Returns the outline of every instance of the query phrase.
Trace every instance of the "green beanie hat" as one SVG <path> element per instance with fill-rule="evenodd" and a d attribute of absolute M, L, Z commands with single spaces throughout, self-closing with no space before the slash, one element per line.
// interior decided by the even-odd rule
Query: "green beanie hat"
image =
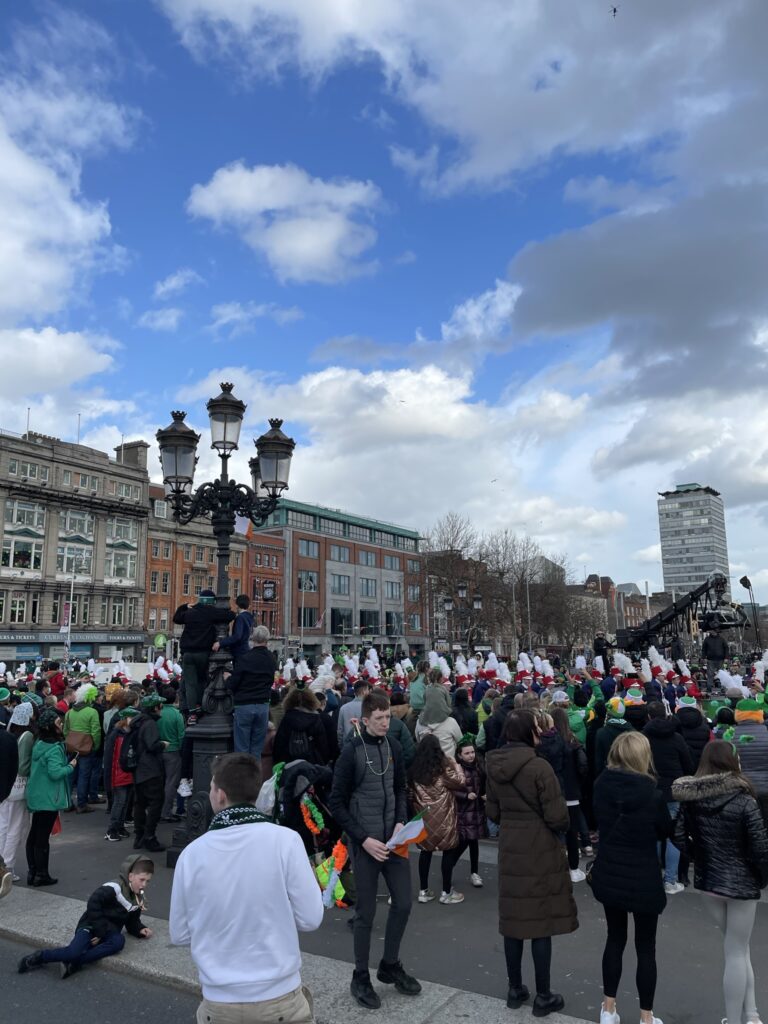
<path fill-rule="evenodd" d="M 0 687 L 0 704 L 10 700 L 10 691 L 4 687 Z"/>
<path fill-rule="evenodd" d="M 696 708 L 697 704 L 696 699 L 692 696 L 687 695 L 678 699 L 677 705 L 677 711 L 685 707 L 689 707 Z"/>
<path fill-rule="evenodd" d="M 618 719 L 623 719 L 625 714 L 625 702 L 619 697 L 613 697 L 607 701 L 605 705 L 606 709 L 606 713 L 609 718 Z"/>

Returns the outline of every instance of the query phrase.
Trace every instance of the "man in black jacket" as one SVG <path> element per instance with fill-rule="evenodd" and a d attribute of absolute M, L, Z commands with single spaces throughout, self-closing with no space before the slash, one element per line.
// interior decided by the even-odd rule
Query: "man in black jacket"
<path fill-rule="evenodd" d="M 228 608 L 220 608 L 215 605 L 216 598 L 213 590 L 202 590 L 199 596 L 198 603 L 192 606 L 184 604 L 177 609 L 173 618 L 175 624 L 184 626 L 180 642 L 182 670 L 182 708 L 190 713 L 186 724 L 196 724 L 202 697 L 208 682 L 208 668 L 210 655 L 216 641 L 216 624 L 232 622 L 236 615 Z"/>
<path fill-rule="evenodd" d="M 710 691 L 713 689 L 715 678 L 724 661 L 728 654 L 728 648 L 724 639 L 715 631 L 710 631 L 702 644 L 702 655 L 707 661 L 707 684 Z"/>
<path fill-rule="evenodd" d="M 156 837 L 156 827 L 161 815 L 164 793 L 165 773 L 163 755 L 166 745 L 160 738 L 157 725 L 164 699 L 153 692 L 140 701 L 141 715 L 132 723 L 130 731 L 139 730 L 137 751 L 138 761 L 134 775 L 135 798 L 134 803 L 134 816 L 135 830 L 134 849 L 144 849 L 154 852 L 161 852 L 165 850 Z"/>
<path fill-rule="evenodd" d="M 680 805 L 672 800 L 672 785 L 678 778 L 693 775 L 693 762 L 687 744 L 680 734 L 678 721 L 675 717 L 667 715 L 664 705 L 659 702 L 654 702 L 648 705 L 649 720 L 643 731 L 650 744 L 657 780 L 657 787 L 661 792 L 666 802 L 670 817 L 674 821 Z M 664 878 L 665 891 L 669 896 L 678 893 L 685 887 L 678 881 L 680 851 L 669 841 L 666 846 Z"/>
<path fill-rule="evenodd" d="M 249 643 L 254 624 L 254 616 L 249 610 L 251 602 L 247 594 L 241 594 L 236 597 L 236 605 L 239 610 L 234 621 L 231 634 L 212 644 L 214 652 L 220 649 L 228 651 L 231 655 L 234 667 L 237 667 L 239 660 L 249 652 Z"/>
<path fill-rule="evenodd" d="M 254 646 L 237 660 L 233 673 L 228 677 L 227 686 L 234 698 L 234 752 L 248 753 L 260 760 L 267 732 L 269 717 L 269 704 L 277 667 L 275 655 L 267 647 L 270 636 L 269 630 L 260 624 L 253 632 Z"/>
<path fill-rule="evenodd" d="M 16 737 L 8 733 L 3 727 L 0 731 L 0 804 L 9 796 L 18 772 L 18 743 Z"/>
<path fill-rule="evenodd" d="M 346 834 L 355 875 L 356 895 L 354 930 L 355 969 L 350 989 L 358 1004 L 368 1009 L 378 1009 L 382 1003 L 371 983 L 369 969 L 371 931 L 375 915 L 379 875 L 383 875 L 391 896 L 391 903 L 385 932 L 384 953 L 377 972 L 378 981 L 394 985 L 399 993 L 415 996 L 421 992 L 420 982 L 406 973 L 399 959 L 399 949 L 411 909 L 411 886 L 409 860 L 393 853 L 386 844 L 407 819 L 406 773 L 401 749 L 397 741 L 387 736 L 391 715 L 388 696 L 380 691 L 372 691 L 363 698 L 361 710 L 362 726 L 360 733 L 344 744 L 335 768 L 329 806 L 335 820 Z"/>

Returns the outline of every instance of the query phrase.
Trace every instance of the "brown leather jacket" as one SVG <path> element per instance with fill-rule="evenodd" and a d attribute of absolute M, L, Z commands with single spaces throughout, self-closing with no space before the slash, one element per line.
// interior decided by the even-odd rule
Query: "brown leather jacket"
<path fill-rule="evenodd" d="M 427 832 L 427 838 L 419 847 L 424 851 L 446 850 L 456 846 L 458 841 L 456 799 L 453 791 L 463 788 L 465 783 L 463 771 L 457 763 L 449 759 L 445 771 L 433 784 L 426 786 L 416 783 L 411 787 L 411 796 L 415 811 L 424 811 L 423 821 Z"/>

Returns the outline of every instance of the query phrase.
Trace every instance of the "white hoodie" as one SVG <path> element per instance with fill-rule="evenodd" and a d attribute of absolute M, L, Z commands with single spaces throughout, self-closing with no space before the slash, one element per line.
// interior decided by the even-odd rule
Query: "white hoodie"
<path fill-rule="evenodd" d="M 212 1002 L 241 1003 L 259 1002 L 284 996 L 300 986 L 301 957 L 297 932 L 317 930 L 324 918 L 321 891 L 298 834 L 287 828 L 266 822 L 237 825 L 207 833 L 189 844 L 180 855 L 174 874 L 169 922 L 171 941 L 177 945 L 191 945 L 191 956 L 197 967 L 204 997 Z"/>

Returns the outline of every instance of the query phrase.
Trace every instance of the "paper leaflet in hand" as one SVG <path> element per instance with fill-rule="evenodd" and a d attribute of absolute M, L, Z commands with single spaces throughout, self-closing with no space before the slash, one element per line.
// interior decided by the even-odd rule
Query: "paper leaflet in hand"
<path fill-rule="evenodd" d="M 425 808 L 400 828 L 386 844 L 387 847 L 399 856 L 407 857 L 409 852 L 409 846 L 424 841 L 428 836 L 424 825 L 423 818 Z"/>

